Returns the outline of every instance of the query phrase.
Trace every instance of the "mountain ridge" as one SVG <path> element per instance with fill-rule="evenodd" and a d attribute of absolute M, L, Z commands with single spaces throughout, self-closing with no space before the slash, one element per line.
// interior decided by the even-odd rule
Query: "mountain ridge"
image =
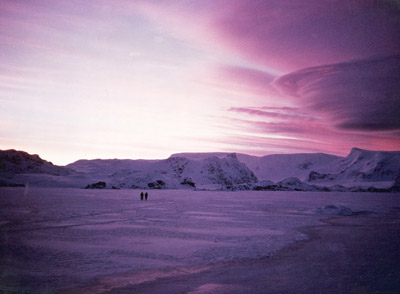
<path fill-rule="evenodd" d="M 371 188 L 386 189 L 394 186 L 400 175 L 400 151 L 373 151 L 353 148 L 347 156 L 343 157 L 322 153 L 275 154 L 263 156 L 254 156 L 241 153 L 227 153 L 223 152 L 203 153 L 180 153 L 172 154 L 169 158 L 160 160 L 126 159 L 110 159 L 78 160 L 65 166 L 57 166 L 41 158 L 37 155 L 31 155 L 23 151 L 10 150 L 0 151 L 0 186 L 20 186 L 28 184 L 35 186 L 74 187 L 85 187 L 98 182 L 107 183 L 107 188 L 168 189 L 202 189 L 223 190 L 227 189 L 290 190 L 305 190 L 348 189 L 359 190 Z"/>

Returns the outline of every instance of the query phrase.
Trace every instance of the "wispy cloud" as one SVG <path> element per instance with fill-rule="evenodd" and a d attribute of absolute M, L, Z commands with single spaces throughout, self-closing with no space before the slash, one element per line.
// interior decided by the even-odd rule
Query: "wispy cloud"
<path fill-rule="evenodd" d="M 368 131 L 391 130 L 400 129 L 400 55 L 386 57 L 375 58 L 304 69 L 278 78 L 274 84 L 286 94 L 291 96 L 306 110 L 324 117 L 338 128 Z"/>
<path fill-rule="evenodd" d="M 274 107 L 258 107 L 260 108 L 252 107 L 231 107 L 227 111 L 238 113 L 267 118 L 283 120 L 285 121 L 290 120 L 296 120 L 297 122 L 302 121 L 314 121 L 318 119 L 314 116 L 312 116 L 305 113 L 301 113 L 301 112 L 298 108 L 288 107 L 280 107 L 282 108 Z"/>
<path fill-rule="evenodd" d="M 170 1 L 163 3 L 152 1 L 141 1 L 142 11 L 154 18 L 161 20 L 170 25 L 183 28 L 174 30 L 182 36 L 192 38 L 197 35 L 201 42 L 207 42 L 204 36 L 208 36 L 209 45 L 215 49 L 219 46 L 224 46 L 226 50 L 240 54 L 252 61 L 277 69 L 294 70 L 311 66 L 340 62 L 355 58 L 361 58 L 379 54 L 394 54 L 400 46 L 400 39 L 393 37 L 400 34 L 398 23 L 399 6 L 393 1 L 353 1 L 343 0 L 331 1 L 309 0 L 270 0 L 258 1 L 236 0 L 206 0 L 195 4 L 189 1 Z"/>
<path fill-rule="evenodd" d="M 52 144 L 70 146 L 90 146 L 99 137 L 104 137 L 96 148 L 97 158 L 114 150 L 104 141 L 117 142 L 114 155 L 125 154 L 128 146 L 137 157 L 158 157 L 157 153 L 190 151 L 231 151 L 236 149 L 259 154 L 272 152 L 325 151 L 344 153 L 354 146 L 375 149 L 398 149 L 400 122 L 399 96 L 400 57 L 396 55 L 400 46 L 397 1 L 385 0 L 339 0 L 331 1 L 309 0 L 206 0 L 202 1 L 116 0 L 59 1 L 43 0 L 22 1 L 2 0 L 0 8 L 0 136 L 3 142 L 24 142 L 23 147 L 31 145 L 37 154 L 44 145 L 49 150 Z M 92 154 L 91 149 L 85 149 L 76 158 Z M 48 128 L 49 123 L 58 128 Z"/>
<path fill-rule="evenodd" d="M 257 95 L 265 96 L 272 95 L 276 95 L 277 93 L 276 89 L 269 84 L 277 77 L 269 73 L 259 70 L 248 68 L 236 66 L 218 66 L 216 73 L 218 76 L 219 80 L 225 82 L 225 86 L 240 90 Z"/>

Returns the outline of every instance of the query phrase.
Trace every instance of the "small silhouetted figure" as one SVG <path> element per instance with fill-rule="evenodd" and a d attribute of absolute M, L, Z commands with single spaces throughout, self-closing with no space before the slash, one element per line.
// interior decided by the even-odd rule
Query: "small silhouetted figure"
<path fill-rule="evenodd" d="M 148 193 L 146 191 L 145 195 L 145 199 L 146 201 L 148 197 Z"/>
<path fill-rule="evenodd" d="M 143 200 L 144 195 L 142 191 L 140 194 L 141 201 L 142 200 Z"/>

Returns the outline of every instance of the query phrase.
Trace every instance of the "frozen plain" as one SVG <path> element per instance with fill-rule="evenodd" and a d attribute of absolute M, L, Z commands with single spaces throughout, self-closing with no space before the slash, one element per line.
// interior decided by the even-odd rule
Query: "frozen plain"
<path fill-rule="evenodd" d="M 387 213 L 392 209 L 400 206 L 400 195 L 396 193 L 272 192 L 239 191 L 235 192 L 176 190 L 150 190 L 148 201 L 140 201 L 139 190 L 88 190 L 68 188 L 0 188 L 0 195 L 0 259 L 0 290 L 6 293 L 53 293 L 65 290 L 71 293 L 104 293 L 110 290 L 146 283 L 162 278 L 174 277 L 199 273 L 229 263 L 237 263 L 269 256 L 291 243 L 308 238 L 297 229 L 307 226 L 325 226 L 320 220 L 331 216 L 317 213 L 316 209 L 328 205 L 345 206 L 356 212 L 368 212 L 371 217 Z"/>

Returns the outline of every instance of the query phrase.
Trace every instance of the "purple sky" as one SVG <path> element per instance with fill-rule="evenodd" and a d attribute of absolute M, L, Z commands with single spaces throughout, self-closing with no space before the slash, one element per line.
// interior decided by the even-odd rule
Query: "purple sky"
<path fill-rule="evenodd" d="M 2 0 L 0 6 L 0 149 L 17 149 L 35 153 L 58 164 L 65 164 L 81 158 L 164 158 L 176 152 L 207 152 L 222 151 L 264 155 L 273 153 L 322 152 L 344 155 L 353 147 L 377 150 L 400 150 L 400 1 L 382 0 L 201 0 L 147 1 L 110 0 L 62 1 L 42 0 L 34 1 Z"/>

